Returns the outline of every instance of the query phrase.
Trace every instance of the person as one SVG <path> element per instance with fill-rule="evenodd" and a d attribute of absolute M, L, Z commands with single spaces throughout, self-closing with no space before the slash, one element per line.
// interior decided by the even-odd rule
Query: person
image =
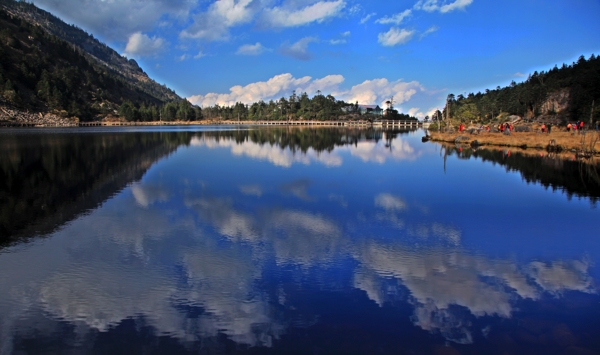
<path fill-rule="evenodd" d="M 550 122 L 547 126 L 548 135 L 549 134 L 551 133 L 552 124 Z"/>
<path fill-rule="evenodd" d="M 570 132 L 572 127 L 572 124 L 570 123 L 568 123 L 567 128 L 567 132 Z"/>
<path fill-rule="evenodd" d="M 578 129 L 581 133 L 583 133 L 584 125 L 584 121 L 580 121 L 580 123 Z"/>
<path fill-rule="evenodd" d="M 571 128 L 572 128 L 573 134 L 579 133 L 577 131 L 578 123 L 575 124 L 573 124 Z"/>
<path fill-rule="evenodd" d="M 541 128 L 541 132 L 544 133 L 546 132 L 546 125 L 544 124 L 542 124 Z"/>
<path fill-rule="evenodd" d="M 465 127 L 464 128 L 464 124 L 462 122 L 459 126 L 459 132 L 463 132 Z"/>

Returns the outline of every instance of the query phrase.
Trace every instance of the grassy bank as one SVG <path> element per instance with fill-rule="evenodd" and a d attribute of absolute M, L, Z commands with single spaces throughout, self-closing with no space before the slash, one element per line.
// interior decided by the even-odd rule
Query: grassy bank
<path fill-rule="evenodd" d="M 509 135 L 493 132 L 482 132 L 478 134 L 470 134 L 466 132 L 459 133 L 457 132 L 452 133 L 434 132 L 429 133 L 432 141 L 466 144 L 480 146 L 489 146 L 544 149 L 562 152 L 566 151 L 584 154 L 600 154 L 600 134 L 595 131 L 588 131 L 583 134 L 574 134 L 570 132 L 563 132 L 559 131 L 550 133 L 530 132 L 513 132 Z"/>

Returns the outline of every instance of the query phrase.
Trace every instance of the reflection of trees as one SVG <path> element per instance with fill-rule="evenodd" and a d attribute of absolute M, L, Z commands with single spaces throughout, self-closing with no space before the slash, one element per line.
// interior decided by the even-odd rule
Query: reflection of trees
<path fill-rule="evenodd" d="M 480 149 L 474 151 L 468 148 L 460 150 L 453 146 L 445 146 L 448 155 L 455 155 L 460 159 L 469 159 L 472 157 L 480 158 L 484 161 L 488 161 L 502 165 L 509 171 L 516 171 L 520 172 L 523 179 L 529 183 L 533 182 L 538 183 L 547 188 L 558 189 L 564 190 L 569 198 L 573 195 L 589 197 L 593 203 L 597 202 L 600 197 L 600 181 L 598 178 L 599 165 L 591 165 L 577 161 L 564 160 L 557 157 L 553 158 L 548 156 L 542 158 L 514 152 L 508 157 L 505 152 L 496 150 Z"/>
<path fill-rule="evenodd" d="M 408 130 L 389 130 L 383 131 L 379 129 L 369 128 L 360 129 L 336 128 L 321 128 L 277 127 L 248 130 L 210 131 L 200 133 L 200 136 L 213 138 L 218 141 L 222 139 L 234 140 L 238 143 L 242 143 L 248 141 L 262 145 L 278 146 L 282 149 L 289 149 L 293 152 L 299 151 L 305 153 L 310 149 L 320 152 L 326 151 L 331 152 L 336 147 L 348 145 L 355 145 L 359 142 L 373 140 L 377 142 L 382 138 L 384 131 L 386 136 L 396 138 L 399 134 L 408 132 Z"/>
<path fill-rule="evenodd" d="M 62 134 L 39 134 L 5 135 L 0 142 L 0 146 L 4 154 L 0 162 L 0 194 L 2 202 L 0 206 L 0 243 L 8 242 L 17 235 L 43 234 L 72 219 L 84 211 L 94 208 L 132 181 L 139 179 L 156 160 L 173 151 L 178 145 L 189 143 L 192 133 L 155 133 Z"/>

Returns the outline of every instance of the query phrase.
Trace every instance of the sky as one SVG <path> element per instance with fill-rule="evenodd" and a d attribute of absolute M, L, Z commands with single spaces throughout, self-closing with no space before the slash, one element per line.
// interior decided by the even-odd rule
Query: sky
<path fill-rule="evenodd" d="M 166 85 L 195 104 L 205 106 L 275 100 L 304 92 L 313 97 L 318 91 L 352 103 L 381 105 L 392 97 L 398 110 L 421 118 L 442 107 L 448 94 L 466 94 L 522 81 L 533 71 L 549 70 L 555 65 L 570 64 L 582 55 L 600 54 L 600 0 L 398 0 L 394 1 L 326 0 L 35 0 L 36 5 L 85 30 L 126 57 L 135 59 L 151 78 Z"/>

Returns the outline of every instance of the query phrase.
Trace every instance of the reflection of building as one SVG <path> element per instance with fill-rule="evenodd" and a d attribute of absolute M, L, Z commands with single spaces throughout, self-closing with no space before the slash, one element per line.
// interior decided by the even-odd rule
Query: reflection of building
<path fill-rule="evenodd" d="M 361 114 L 366 114 L 383 115 L 383 110 L 377 105 L 359 105 L 359 109 Z"/>

